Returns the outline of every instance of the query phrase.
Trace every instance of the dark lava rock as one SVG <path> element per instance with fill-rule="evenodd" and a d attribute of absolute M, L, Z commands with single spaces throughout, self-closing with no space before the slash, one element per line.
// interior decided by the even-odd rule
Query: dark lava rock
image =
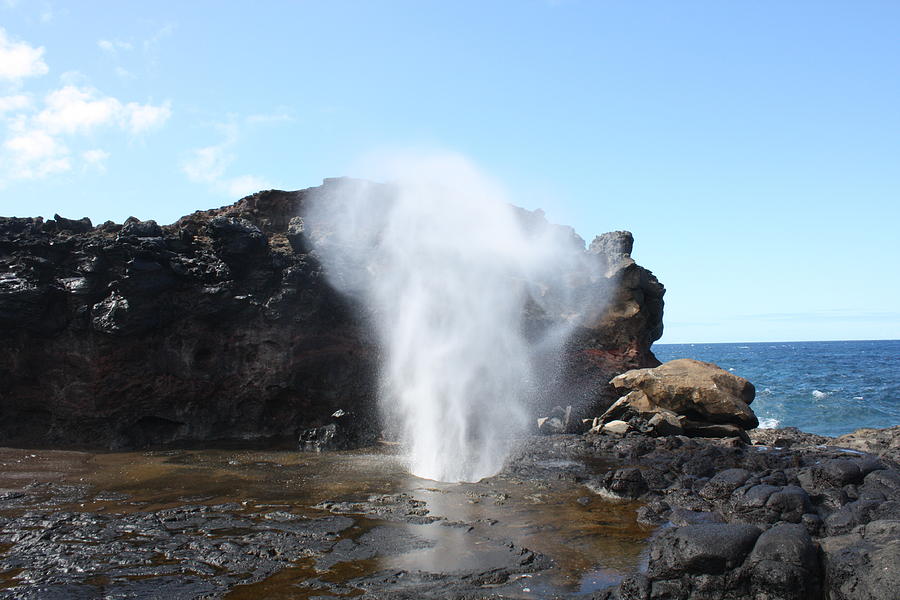
<path fill-rule="evenodd" d="M 93 229 L 88 219 L 0 218 L 0 444 L 26 446 L 74 446 L 115 449 L 229 441 L 251 444 L 294 443 L 301 431 L 329 424 L 330 414 L 343 407 L 374 428 L 377 346 L 356 301 L 340 296 L 328 282 L 316 254 L 316 244 L 329 236 L 321 223 L 310 222 L 308 213 L 313 197 L 340 201 L 341 180 L 326 180 L 323 186 L 294 192 L 266 191 L 249 196 L 230 206 L 194 213 L 166 226 L 130 217 L 124 225 L 106 223 Z M 663 287 L 653 275 L 630 259 L 631 236 L 623 231 L 601 236 L 588 252 L 571 229 L 558 228 L 572 237 L 574 249 L 607 270 L 577 293 L 594 293 L 607 308 L 580 324 L 566 350 L 565 371 L 546 376 L 557 383 L 541 412 L 563 397 L 574 405 L 574 424 L 586 413 L 599 414 L 617 397 L 608 379 L 628 369 L 658 365 L 649 347 L 662 333 Z M 517 214 L 533 228 L 553 228 L 540 213 L 519 210 Z M 526 312 L 526 328 L 546 327 L 555 316 Z"/>
<path fill-rule="evenodd" d="M 362 418 L 352 413 L 340 409 L 331 415 L 330 422 L 323 426 L 304 430 L 299 437 L 299 450 L 318 452 L 326 450 L 343 450 L 367 446 L 375 442 L 377 436 L 371 426 Z"/>
<path fill-rule="evenodd" d="M 768 497 L 766 504 L 766 508 L 777 514 L 779 520 L 791 523 L 799 523 L 803 515 L 812 510 L 812 505 L 809 497 L 804 489 L 796 486 L 785 486 Z"/>
<path fill-rule="evenodd" d="M 69 219 L 62 217 L 58 214 L 54 214 L 54 220 L 57 228 L 61 231 L 65 231 L 73 233 L 84 233 L 90 231 L 93 227 L 91 220 L 87 216 L 77 220 Z"/>
<path fill-rule="evenodd" d="M 900 520 L 874 521 L 857 529 L 851 534 L 823 539 L 825 578 L 830 600 L 892 600 L 897 598 L 900 585 Z"/>
<path fill-rule="evenodd" d="M 817 549 L 805 527 L 801 525 L 782 524 L 769 529 L 760 535 L 747 561 L 746 567 L 750 573 L 752 589 L 755 593 L 754 597 L 765 597 L 801 600 L 821 597 L 821 577 Z"/>
<path fill-rule="evenodd" d="M 121 229 L 121 235 L 140 237 L 159 237 L 163 236 L 163 229 L 153 220 L 145 221 L 141 221 L 131 216 L 124 224 Z"/>
<path fill-rule="evenodd" d="M 869 522 L 872 518 L 873 513 L 881 506 L 881 502 L 874 500 L 857 500 L 859 501 L 849 502 L 828 516 L 825 520 L 824 524 L 828 535 L 837 535 L 847 533 L 859 525 L 862 525 Z"/>
<path fill-rule="evenodd" d="M 0 590 L 0 598 L 181 598 L 220 597 L 235 585 L 260 581 L 306 557 L 330 552 L 342 533 L 353 525 L 353 520 L 343 516 L 328 516 L 316 519 L 269 520 L 258 514 L 240 515 L 214 507 L 186 505 L 160 511 L 114 514 L 37 511 L 27 512 L 0 526 L 0 542 L 7 545 L 0 559 L 0 571 L 14 574 Z"/>
<path fill-rule="evenodd" d="M 626 468 L 610 472 L 603 476 L 600 480 L 588 485 L 592 490 L 605 496 L 622 499 L 636 499 L 648 491 L 648 487 L 643 477 L 640 469 L 634 468 Z"/>
<path fill-rule="evenodd" d="M 863 482 L 858 491 L 860 499 L 875 499 L 879 500 L 894 499 L 900 498 L 900 470 L 896 469 L 885 469 L 872 472 L 866 475 Z"/>
<path fill-rule="evenodd" d="M 743 560 L 752 549 L 761 532 L 758 527 L 751 525 L 717 523 L 684 526 L 665 532 L 651 543 L 649 575 L 652 579 L 673 579 L 685 574 L 721 574 L 742 564 Z"/>
<path fill-rule="evenodd" d="M 725 499 L 731 496 L 732 492 L 745 483 L 751 476 L 750 472 L 745 469 L 726 469 L 713 476 L 698 493 L 705 498 Z"/>
<path fill-rule="evenodd" d="M 712 523 L 724 523 L 725 521 L 721 514 L 716 512 L 694 511 L 682 508 L 678 508 L 671 511 L 669 518 L 670 522 L 676 526 L 698 525 Z"/>

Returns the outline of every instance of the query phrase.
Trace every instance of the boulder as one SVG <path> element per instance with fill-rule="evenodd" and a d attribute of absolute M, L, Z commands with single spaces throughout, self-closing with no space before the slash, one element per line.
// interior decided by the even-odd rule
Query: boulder
<path fill-rule="evenodd" d="M 611 384 L 623 394 L 600 418 L 600 425 L 615 420 L 632 421 L 636 419 L 641 423 L 640 430 L 655 436 L 686 435 L 693 437 L 736 437 L 748 444 L 751 440 L 744 430 L 758 427 L 758 419 L 749 406 L 756 392 L 751 383 L 712 364 L 690 359 L 677 359 L 654 368 L 631 370 L 612 379 Z"/>
<path fill-rule="evenodd" d="M 121 229 L 121 235 L 148 238 L 163 236 L 163 231 L 155 220 L 141 221 L 134 217 L 129 217 L 125 222 Z"/>
<path fill-rule="evenodd" d="M 620 391 L 639 391 L 643 396 L 634 397 L 630 403 L 643 407 L 648 403 L 653 407 L 653 413 L 658 408 L 666 409 L 680 415 L 696 415 L 696 419 L 717 423 L 727 423 L 739 425 L 746 429 L 752 429 L 758 427 L 758 420 L 749 406 L 755 397 L 755 388 L 749 381 L 726 371 L 713 364 L 690 359 L 675 359 L 655 368 L 631 370 L 612 379 L 611 384 Z"/>
<path fill-rule="evenodd" d="M 565 409 L 556 405 L 547 417 L 542 417 L 537 419 L 537 425 L 539 433 L 546 434 L 567 433 L 571 431 L 574 426 L 572 415 L 572 407 L 568 405 Z"/>
<path fill-rule="evenodd" d="M 650 553 L 650 563 L 648 573 L 652 579 L 672 579 L 687 574 L 697 575 L 704 574 L 720 574 L 740 566 L 744 559 L 753 548 L 762 531 L 754 525 L 719 523 L 707 523 L 681 527 L 667 531 L 651 542 Z"/>
<path fill-rule="evenodd" d="M 798 600 L 821 597 L 821 581 L 817 547 L 803 525 L 779 524 L 761 534 L 747 560 L 746 567 L 750 574 L 751 588 L 755 593 L 754 597 L 771 597 Z"/>
<path fill-rule="evenodd" d="M 54 220 L 59 230 L 63 231 L 67 231 L 71 233 L 85 233 L 90 231 L 93 227 L 91 220 L 87 216 L 77 220 L 65 218 L 58 214 L 54 214 Z"/>
<path fill-rule="evenodd" d="M 745 469 L 739 468 L 733 468 L 717 472 L 699 491 L 700 496 L 709 499 L 716 499 L 720 500 L 729 498 L 734 491 L 743 485 L 751 476 L 750 472 Z"/>
<path fill-rule="evenodd" d="M 900 520 L 877 520 L 858 528 L 850 534 L 824 538 L 820 542 L 824 551 L 824 563 L 826 586 L 831 600 L 885 600 L 897 598 L 900 582 Z"/>
<path fill-rule="evenodd" d="M 649 489 L 640 469 L 631 467 L 609 472 L 597 481 L 588 484 L 589 489 L 609 499 L 626 500 L 637 499 Z"/>

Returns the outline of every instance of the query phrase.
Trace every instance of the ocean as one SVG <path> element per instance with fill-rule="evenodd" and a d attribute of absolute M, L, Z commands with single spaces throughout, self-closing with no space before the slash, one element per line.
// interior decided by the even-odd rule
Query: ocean
<path fill-rule="evenodd" d="M 759 418 L 761 427 L 769 428 L 793 426 L 805 431 L 828 436 L 838 436 L 863 427 L 887 427 L 900 424 L 900 340 L 881 341 L 782 342 L 693 344 L 655 344 L 652 349 L 659 360 L 664 362 L 678 358 L 691 358 L 713 363 L 751 381 L 756 386 L 756 398 L 751 406 Z"/>

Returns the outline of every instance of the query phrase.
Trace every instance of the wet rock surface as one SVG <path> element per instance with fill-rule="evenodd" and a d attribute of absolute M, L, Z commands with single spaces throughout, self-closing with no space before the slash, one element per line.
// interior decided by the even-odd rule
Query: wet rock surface
<path fill-rule="evenodd" d="M 102 455 L 0 449 L 5 468 L 0 486 L 0 598 L 293 598 L 336 597 L 393 598 L 564 597 L 613 584 L 640 562 L 640 553 L 651 530 L 635 524 L 632 505 L 611 509 L 598 502 L 579 503 L 586 491 L 570 477 L 538 483 L 507 474 L 476 484 L 441 484 L 408 476 L 391 453 L 180 451 Z M 595 476 L 600 466 L 582 461 L 556 462 L 549 452 L 537 459 L 547 470 L 577 473 L 579 479 Z"/>
<path fill-rule="evenodd" d="M 8 458 L 0 503 L 0 598 L 137 597 L 162 590 L 172 598 L 336 597 L 349 595 L 367 598 L 633 598 L 894 599 L 900 550 L 900 470 L 893 460 L 808 439 L 803 434 L 785 430 L 752 433 L 762 439 L 791 439 L 790 447 L 744 444 L 725 439 L 676 437 L 656 438 L 634 434 L 541 435 L 523 440 L 501 474 L 476 484 L 439 484 L 409 477 L 391 454 L 201 451 L 98 456 L 63 460 L 19 450 L 16 464 Z M 91 461 L 105 464 L 105 478 L 92 475 Z M 15 466 L 45 459 L 42 469 Z"/>
<path fill-rule="evenodd" d="M 593 448 L 611 454 L 639 469 L 649 489 L 638 497 L 647 503 L 639 509 L 639 521 L 665 526 L 651 542 L 648 570 L 599 595 L 604 598 L 723 598 L 808 599 L 829 598 L 885 599 L 896 597 L 900 544 L 900 473 L 897 462 L 888 457 L 898 434 L 893 429 L 879 431 L 870 443 L 880 456 L 841 447 L 844 440 L 857 440 L 866 434 L 829 439 L 789 429 L 750 432 L 762 444 L 748 445 L 739 441 L 681 437 L 649 438 L 634 434 L 623 436 L 589 434 Z M 616 477 L 605 476 L 600 494 L 611 494 L 621 487 Z"/>

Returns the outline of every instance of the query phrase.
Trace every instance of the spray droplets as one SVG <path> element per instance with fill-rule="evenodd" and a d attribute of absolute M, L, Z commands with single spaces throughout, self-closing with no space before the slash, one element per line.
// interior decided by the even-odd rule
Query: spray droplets
<path fill-rule="evenodd" d="M 564 276 L 584 254 L 571 230 L 528 227 L 521 212 L 509 205 L 500 188 L 459 156 L 436 156 L 393 162 L 388 186 L 349 179 L 317 197 L 308 218 L 317 232 L 316 249 L 333 286 L 360 299 L 370 312 L 384 356 L 380 372 L 380 403 L 386 423 L 395 426 L 409 453 L 409 468 L 415 476 L 444 481 L 477 481 L 501 470 L 511 439 L 525 431 L 528 405 L 534 394 L 534 364 L 536 348 L 546 355 L 548 344 L 559 349 L 566 336 L 562 329 L 549 327 L 539 336 L 528 336 L 523 321 L 526 304 L 537 305 L 548 299 L 541 282 Z"/>

